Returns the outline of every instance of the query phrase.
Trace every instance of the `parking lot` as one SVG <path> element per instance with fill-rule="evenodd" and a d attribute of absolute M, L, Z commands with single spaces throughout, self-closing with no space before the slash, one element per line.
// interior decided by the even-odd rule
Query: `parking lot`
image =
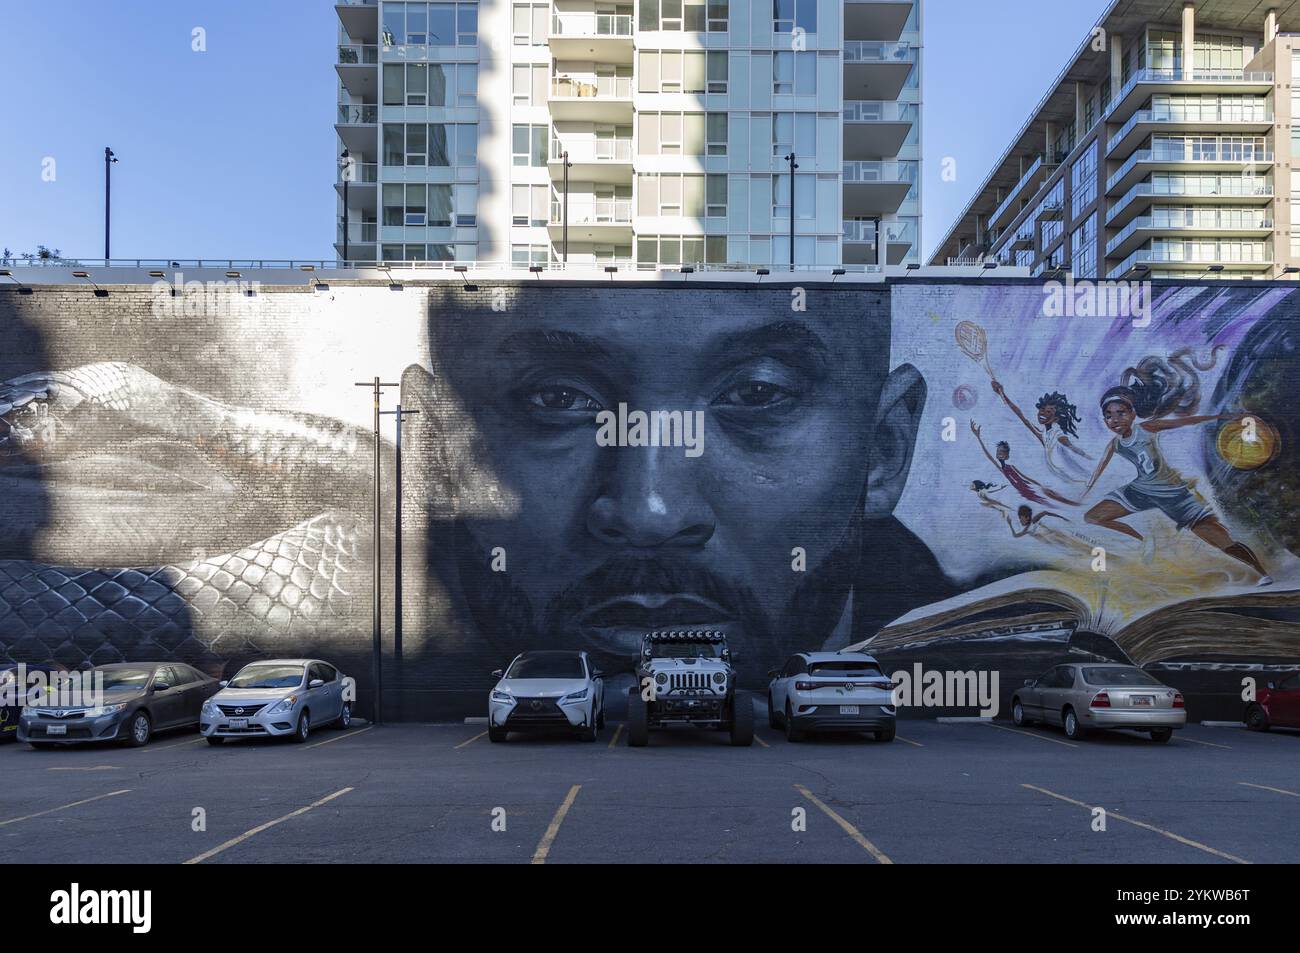
<path fill-rule="evenodd" d="M 427 862 L 992 862 L 1173 863 L 1296 862 L 1300 854 L 1294 832 L 1300 825 L 1300 734 L 1191 726 L 1164 746 L 1135 735 L 1106 734 L 1075 744 L 1053 729 L 1016 729 L 1011 724 L 901 720 L 898 740 L 887 745 L 856 738 L 827 738 L 791 745 L 763 719 L 751 748 L 731 748 L 720 733 L 654 733 L 649 748 L 629 749 L 623 725 L 612 722 L 596 744 L 555 736 L 512 736 L 509 744 L 489 744 L 483 725 L 386 725 L 317 732 L 306 745 L 256 741 L 210 747 L 194 733 L 160 735 L 146 748 L 86 747 L 40 751 L 18 744 L 1 745 L 0 852 L 28 862 L 72 863 Z M 1107 810 L 1106 831 L 1094 831 L 1094 806 Z"/>

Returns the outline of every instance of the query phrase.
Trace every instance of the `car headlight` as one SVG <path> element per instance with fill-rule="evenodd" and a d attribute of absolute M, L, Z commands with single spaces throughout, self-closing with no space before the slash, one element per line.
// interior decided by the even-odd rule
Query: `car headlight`
<path fill-rule="evenodd" d="M 588 689 L 585 688 L 582 690 L 565 696 L 561 699 L 561 703 L 565 703 L 583 701 L 588 697 Z"/>
<path fill-rule="evenodd" d="M 86 709 L 84 713 L 84 718 L 97 718 L 124 710 L 128 706 L 124 703 L 120 704 L 107 705 Z"/>
<path fill-rule="evenodd" d="M 290 695 L 283 699 L 270 709 L 271 714 L 288 712 L 292 709 L 298 700 L 296 695 Z"/>
<path fill-rule="evenodd" d="M 490 694 L 491 701 L 503 703 L 512 703 L 514 700 L 513 696 L 508 692 L 500 690 L 493 690 Z"/>
<path fill-rule="evenodd" d="M 216 716 L 220 714 L 220 711 L 217 705 L 213 700 L 210 699 L 205 701 L 202 707 L 202 713 L 212 715 Z"/>

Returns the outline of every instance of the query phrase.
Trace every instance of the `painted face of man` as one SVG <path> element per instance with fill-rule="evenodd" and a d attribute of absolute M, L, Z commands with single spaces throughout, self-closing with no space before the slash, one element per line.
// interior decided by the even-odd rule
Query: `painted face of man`
<path fill-rule="evenodd" d="M 600 295 L 577 289 L 518 289 L 505 312 L 436 306 L 431 338 L 436 383 L 459 416 L 440 425 L 472 434 L 477 469 L 492 483 L 497 503 L 484 512 L 454 512 L 456 557 L 461 586 L 480 633 L 512 651 L 532 647 L 586 648 L 613 665 L 634 659 L 641 635 L 650 628 L 696 627 L 724 629 L 740 662 L 755 668 L 795 648 L 820 647 L 840 622 L 871 522 L 889 515 L 905 481 L 925 387 L 910 367 L 887 374 L 888 326 L 884 300 L 861 294 L 811 290 L 806 311 L 791 311 L 789 290 L 672 292 L 634 288 Z M 703 451 L 693 456 L 682 446 L 600 446 L 596 416 L 622 404 L 630 411 L 699 413 Z M 491 553 L 500 548 L 508 571 L 491 572 Z"/>

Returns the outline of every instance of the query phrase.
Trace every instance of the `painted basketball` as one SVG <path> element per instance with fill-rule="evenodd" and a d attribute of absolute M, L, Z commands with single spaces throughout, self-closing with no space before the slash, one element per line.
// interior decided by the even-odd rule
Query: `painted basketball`
<path fill-rule="evenodd" d="M 1216 442 L 1217 452 L 1226 463 L 1238 470 L 1256 470 L 1274 459 L 1280 447 L 1280 436 L 1277 430 L 1261 418 L 1249 416 L 1241 419 L 1229 421 L 1219 431 Z"/>

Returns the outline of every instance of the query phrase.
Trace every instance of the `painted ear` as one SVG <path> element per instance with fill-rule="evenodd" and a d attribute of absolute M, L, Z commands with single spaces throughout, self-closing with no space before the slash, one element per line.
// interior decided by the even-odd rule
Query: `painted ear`
<path fill-rule="evenodd" d="M 882 389 L 872 438 L 867 482 L 866 515 L 868 519 L 883 519 L 891 515 L 906 485 L 918 430 L 926 399 L 926 383 L 916 368 L 905 363 L 891 372 Z"/>

